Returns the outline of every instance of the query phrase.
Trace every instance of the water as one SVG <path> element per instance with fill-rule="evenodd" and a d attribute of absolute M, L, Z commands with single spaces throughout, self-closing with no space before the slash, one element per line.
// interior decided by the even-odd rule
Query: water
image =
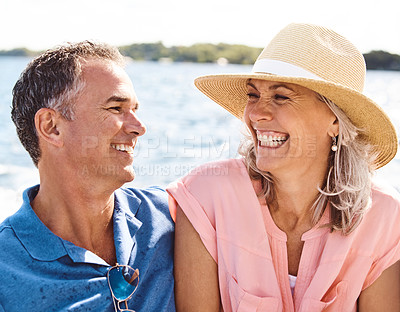
<path fill-rule="evenodd" d="M 160 185 L 164 187 L 170 182 L 183 175 L 199 164 L 209 161 L 237 156 L 237 149 L 243 129 L 239 121 L 199 92 L 193 85 L 193 79 L 199 75 L 226 72 L 249 72 L 252 66 L 235 65 L 219 66 L 215 64 L 202 64 L 180 63 L 165 64 L 149 62 L 130 62 L 127 67 L 127 71 L 133 81 L 141 106 L 138 114 L 147 127 L 147 133 L 140 138 L 135 153 L 134 165 L 137 177 L 130 185 L 141 187 L 152 185 Z M 38 173 L 26 151 L 22 147 L 15 133 L 15 129 L 10 119 L 11 91 L 20 73 L 29 61 L 29 58 L 11 57 L 0 57 L 0 127 L 1 131 L 0 144 L 0 221 L 18 209 L 23 191 L 26 187 L 39 183 Z M 366 94 L 382 105 L 393 121 L 400 134 L 400 72 L 373 71 L 367 73 Z M 400 159 L 399 154 L 391 163 L 377 172 L 377 178 L 400 190 L 400 181 L 397 177 L 400 172 Z"/>

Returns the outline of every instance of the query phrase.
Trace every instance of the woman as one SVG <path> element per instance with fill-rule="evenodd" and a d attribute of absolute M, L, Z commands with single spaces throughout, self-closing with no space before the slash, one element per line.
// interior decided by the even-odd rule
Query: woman
<path fill-rule="evenodd" d="M 363 55 L 347 40 L 329 29 L 309 24 L 290 24 L 277 35 L 258 57 L 251 74 L 204 76 L 196 80 L 196 86 L 205 94 L 236 116 L 243 119 L 250 133 L 249 139 L 241 147 L 242 158 L 222 161 L 201 166 L 169 187 L 171 213 L 176 216 L 175 268 L 177 308 L 181 311 L 389 311 L 400 311 L 400 202 L 398 196 L 370 182 L 374 169 L 385 166 L 397 152 L 397 137 L 393 126 L 387 116 L 373 101 L 362 95 L 365 72 Z"/>

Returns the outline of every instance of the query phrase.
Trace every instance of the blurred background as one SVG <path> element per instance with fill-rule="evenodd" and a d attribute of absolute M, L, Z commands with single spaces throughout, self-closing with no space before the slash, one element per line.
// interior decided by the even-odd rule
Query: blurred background
<path fill-rule="evenodd" d="M 166 54 L 155 56 L 149 52 L 129 59 L 126 69 L 132 80 L 141 105 L 138 114 L 149 130 L 140 140 L 135 151 L 134 165 L 137 177 L 131 184 L 138 187 L 153 185 L 166 185 L 200 164 L 209 161 L 237 156 L 237 148 L 244 130 L 239 121 L 199 92 L 193 85 L 193 78 L 204 74 L 249 72 L 252 66 L 244 64 L 232 64 L 230 52 L 234 47 L 236 55 L 242 54 L 240 63 L 253 63 L 259 51 L 282 28 L 292 22 L 307 22 L 327 26 L 348 38 L 365 54 L 372 55 L 370 51 L 381 51 L 378 55 L 392 56 L 395 61 L 400 53 L 400 41 L 398 37 L 399 23 L 395 1 L 383 0 L 379 2 L 365 1 L 357 3 L 339 0 L 327 6 L 322 1 L 286 1 L 284 7 L 279 2 L 259 1 L 243 2 L 231 0 L 191 2 L 180 0 L 163 1 L 89 0 L 52 1 L 48 0 L 0 0 L 0 132 L 0 221 L 17 210 L 21 202 L 21 194 L 26 187 L 39 183 L 38 173 L 27 153 L 20 144 L 10 117 L 11 91 L 21 72 L 36 52 L 64 43 L 92 39 L 116 45 L 126 52 L 133 46 L 137 48 L 146 43 L 147 47 L 162 46 Z M 400 132 L 400 73 L 393 62 L 391 70 L 368 70 L 365 93 L 383 107 Z M 400 190 L 400 159 L 398 154 L 393 162 L 377 171 L 377 179 Z M 204 51 L 202 60 L 198 55 L 191 60 L 172 58 L 173 53 L 190 54 L 190 50 L 184 48 L 200 43 L 211 44 L 212 54 Z M 228 45 L 222 52 L 216 48 L 221 42 Z M 194 50 L 199 51 L 199 45 Z"/>

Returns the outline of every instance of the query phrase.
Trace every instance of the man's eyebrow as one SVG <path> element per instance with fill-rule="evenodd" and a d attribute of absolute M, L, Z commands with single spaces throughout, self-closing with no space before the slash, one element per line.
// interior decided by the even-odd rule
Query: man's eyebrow
<path fill-rule="evenodd" d="M 122 96 L 116 95 L 115 95 L 111 96 L 111 97 L 107 99 L 106 103 L 115 102 L 125 102 L 129 101 L 129 98 Z"/>
<path fill-rule="evenodd" d="M 113 103 L 114 102 L 121 103 L 125 103 L 130 101 L 130 98 L 124 96 L 114 95 L 107 99 L 107 100 L 105 104 Z M 139 102 L 135 102 L 135 105 L 134 109 L 137 110 L 138 110 L 140 105 Z"/>

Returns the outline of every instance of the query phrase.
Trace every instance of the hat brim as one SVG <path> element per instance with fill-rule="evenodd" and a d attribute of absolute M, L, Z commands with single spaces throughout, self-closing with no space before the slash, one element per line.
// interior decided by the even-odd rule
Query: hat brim
<path fill-rule="evenodd" d="M 396 132 L 394 127 L 386 113 L 374 102 L 364 95 L 356 91 L 338 84 L 314 79 L 280 76 L 271 74 L 259 73 L 253 73 L 251 74 L 223 74 L 203 76 L 195 79 L 195 84 L 198 89 L 214 101 L 238 118 L 242 119 L 245 106 L 247 102 L 247 83 L 249 79 L 259 79 L 269 81 L 283 82 L 296 84 L 310 89 L 324 96 L 334 102 L 349 118 L 353 122 L 355 126 L 363 130 L 361 134 L 363 140 L 372 145 L 374 151 L 377 155 L 375 163 L 377 169 L 387 164 L 396 155 L 398 144 Z"/>

